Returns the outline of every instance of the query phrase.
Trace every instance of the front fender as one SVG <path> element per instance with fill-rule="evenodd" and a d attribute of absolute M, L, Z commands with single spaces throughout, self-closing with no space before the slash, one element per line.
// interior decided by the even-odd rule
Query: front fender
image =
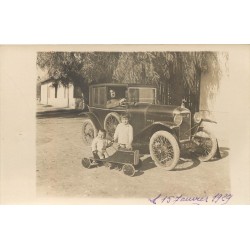
<path fill-rule="evenodd" d="M 175 134 L 174 129 L 179 127 L 174 123 L 172 122 L 163 122 L 159 121 L 151 124 L 146 127 L 136 135 L 135 134 L 134 140 L 136 141 L 138 139 L 144 138 L 152 136 L 152 134 L 159 130 L 165 130 L 173 134 L 174 132 Z"/>
<path fill-rule="evenodd" d="M 204 118 L 202 120 L 201 118 L 201 123 L 204 122 L 208 122 L 217 124 L 217 122 L 210 119 Z"/>
<path fill-rule="evenodd" d="M 196 132 L 201 131 L 203 128 L 204 130 L 203 122 L 205 122 L 217 124 L 217 122 L 210 119 L 204 118 L 202 118 L 201 121 L 193 126 L 193 130 Z"/>
<path fill-rule="evenodd" d="M 78 115 L 81 115 L 85 118 L 87 118 L 91 120 L 94 124 L 97 129 L 103 128 L 102 127 L 98 119 L 94 113 L 90 112 L 83 112 Z"/>
<path fill-rule="evenodd" d="M 153 122 L 155 123 L 151 124 L 151 127 L 154 126 L 160 125 L 167 128 L 172 130 L 173 129 L 179 127 L 173 122 L 165 122 L 159 121 L 157 122 Z"/>
<path fill-rule="evenodd" d="M 140 153 L 147 154 L 149 153 L 149 142 L 152 135 L 156 132 L 160 130 L 164 130 L 167 131 L 176 137 L 177 137 L 175 129 L 177 127 L 174 123 L 160 122 L 154 122 L 146 127 L 137 134 L 134 136 L 133 143 L 133 148 L 135 149 L 139 149 L 140 151 Z"/>

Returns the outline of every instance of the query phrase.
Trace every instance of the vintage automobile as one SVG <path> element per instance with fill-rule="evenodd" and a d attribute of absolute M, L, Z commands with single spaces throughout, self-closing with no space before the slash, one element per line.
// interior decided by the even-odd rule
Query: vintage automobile
<path fill-rule="evenodd" d="M 122 84 L 107 83 L 101 84 L 91 85 L 89 93 L 89 108 L 88 112 L 83 113 L 84 117 L 82 128 L 82 139 L 86 145 L 90 145 L 93 139 L 97 135 L 98 129 L 103 128 L 107 131 L 107 136 L 112 140 L 116 127 L 120 122 L 120 114 L 125 112 L 129 113 L 130 121 L 134 131 L 133 145 L 133 150 L 139 150 L 141 154 L 149 154 L 157 166 L 169 170 L 174 169 L 178 162 L 180 157 L 180 153 L 184 150 L 190 150 L 198 157 L 200 161 L 207 161 L 213 158 L 219 152 L 217 140 L 212 134 L 203 127 L 203 122 L 214 122 L 210 120 L 202 118 L 200 113 L 191 114 L 190 110 L 186 108 L 184 102 L 179 106 L 167 105 L 161 105 L 157 100 L 157 88 L 149 85 L 131 84 Z"/>

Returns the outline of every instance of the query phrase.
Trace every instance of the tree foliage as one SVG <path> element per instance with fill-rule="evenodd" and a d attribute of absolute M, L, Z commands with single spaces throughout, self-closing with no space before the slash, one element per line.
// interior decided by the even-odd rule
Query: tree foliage
<path fill-rule="evenodd" d="M 147 52 L 137 52 L 132 53 L 126 52 L 127 53 L 122 53 L 119 59 L 118 64 L 115 70 L 114 69 L 113 79 L 118 82 L 125 83 L 141 83 L 146 84 L 157 85 L 159 82 L 159 76 L 155 70 L 154 67 L 153 61 L 154 57 L 153 53 Z"/>
<path fill-rule="evenodd" d="M 48 71 L 48 77 L 54 79 L 55 84 L 60 80 L 63 84 L 67 85 L 71 82 L 75 85 L 80 86 L 84 93 L 88 93 L 88 85 L 95 83 L 113 82 L 126 83 L 142 83 L 157 86 L 160 90 L 160 98 L 163 103 L 179 105 L 183 97 L 187 98 L 194 112 L 199 108 L 199 103 L 201 75 L 208 72 L 212 75 L 214 80 L 210 84 L 207 88 L 208 93 L 211 87 L 219 88 L 220 67 L 219 66 L 218 53 L 214 52 L 177 52 L 171 51 L 169 52 L 76 52 L 39 52 L 37 58 L 37 65 L 42 69 Z"/>

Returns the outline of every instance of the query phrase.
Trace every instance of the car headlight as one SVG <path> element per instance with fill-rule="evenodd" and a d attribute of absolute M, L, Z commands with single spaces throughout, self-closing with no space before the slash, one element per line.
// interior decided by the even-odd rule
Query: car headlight
<path fill-rule="evenodd" d="M 198 112 L 197 111 L 194 115 L 194 119 L 195 123 L 199 123 L 200 122 L 202 118 L 200 113 Z"/>
<path fill-rule="evenodd" d="M 180 126 L 183 120 L 183 118 L 180 114 L 176 114 L 174 117 L 174 123 L 178 126 Z"/>

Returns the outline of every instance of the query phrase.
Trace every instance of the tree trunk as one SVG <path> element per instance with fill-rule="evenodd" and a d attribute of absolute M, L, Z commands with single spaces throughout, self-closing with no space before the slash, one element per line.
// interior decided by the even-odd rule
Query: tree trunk
<path fill-rule="evenodd" d="M 200 97 L 201 99 L 200 93 L 201 95 L 200 91 L 201 87 L 200 89 L 201 79 L 201 69 L 199 68 L 197 68 L 196 73 L 196 99 L 195 112 L 199 112 L 200 108 Z"/>
<path fill-rule="evenodd" d="M 67 107 L 69 108 L 69 84 L 67 84 L 68 94 L 67 99 L 68 103 Z"/>

